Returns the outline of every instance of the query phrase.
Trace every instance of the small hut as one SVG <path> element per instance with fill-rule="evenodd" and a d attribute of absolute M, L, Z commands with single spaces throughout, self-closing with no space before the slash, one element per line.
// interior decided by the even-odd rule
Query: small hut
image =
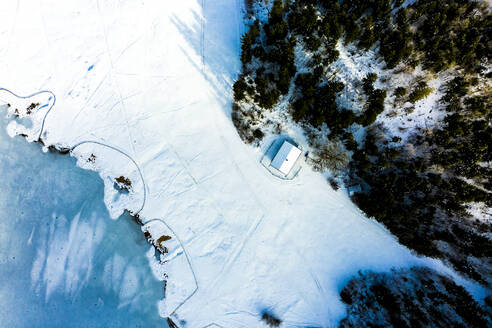
<path fill-rule="evenodd" d="M 285 175 L 288 175 L 291 170 L 299 157 L 301 153 L 301 150 L 286 140 L 285 140 L 270 164 L 272 167 L 278 170 Z"/>

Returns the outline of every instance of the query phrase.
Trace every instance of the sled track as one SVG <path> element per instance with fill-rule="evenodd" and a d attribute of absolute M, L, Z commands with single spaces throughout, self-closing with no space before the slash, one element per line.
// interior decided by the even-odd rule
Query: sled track
<path fill-rule="evenodd" d="M 198 281 L 194 270 L 191 262 L 190 257 L 179 237 L 173 229 L 163 220 L 159 218 L 148 220 L 145 224 L 157 221 L 163 223 L 174 235 L 178 241 L 180 245 L 183 250 L 184 255 L 192 273 L 193 278 L 195 283 L 195 287 L 194 291 L 181 302 L 171 313 L 171 315 L 175 314 L 178 309 L 183 305 L 192 297 L 193 297 L 198 290 L 199 289 L 198 285 Z"/>

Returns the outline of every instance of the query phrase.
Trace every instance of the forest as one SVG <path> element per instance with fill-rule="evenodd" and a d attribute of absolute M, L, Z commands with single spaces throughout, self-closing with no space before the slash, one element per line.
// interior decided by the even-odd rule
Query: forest
<path fill-rule="evenodd" d="M 283 99 L 287 99 L 289 117 L 306 130 L 306 135 L 324 133 L 323 138 L 340 145 L 332 148 L 314 142 L 314 153 L 323 154 L 335 148 L 347 158 L 343 174 L 345 185 L 361 185 L 361 191 L 353 194 L 353 201 L 368 215 L 383 223 L 403 244 L 421 254 L 442 259 L 467 276 L 489 287 L 492 283 L 492 245 L 488 236 L 492 231 L 491 224 L 472 219 L 466 210 L 466 204 L 473 202 L 492 207 L 491 162 L 492 129 L 491 125 L 490 96 L 492 41 L 492 17 L 485 1 L 459 0 L 419 0 L 408 6 L 401 0 L 341 0 L 274 0 L 265 22 L 254 18 L 248 31 L 242 38 L 242 72 L 233 86 L 234 100 L 232 118 L 242 138 L 248 143 L 261 139 L 264 134 L 260 126 L 251 126 L 245 104 L 253 105 L 260 117 L 272 110 Z M 363 111 L 341 107 L 336 100 L 346 87 L 329 67 L 340 56 L 336 45 L 340 44 L 352 44 L 361 52 L 375 50 L 385 63 L 385 69 L 413 71 L 418 67 L 429 75 L 448 74 L 441 100 L 445 113 L 442 123 L 430 129 L 416 131 L 402 144 L 399 135 L 392 135 L 377 121 L 385 109 L 385 104 L 390 94 L 401 103 L 415 104 L 434 91 L 425 80 L 420 80 L 410 88 L 401 86 L 395 88 L 392 94 L 377 85 L 378 75 L 370 72 L 360 82 L 359 88 L 364 95 Z M 295 63 L 300 50 L 310 58 L 307 69 L 300 70 Z M 355 141 L 352 127 L 363 127 L 365 132 L 363 140 Z M 321 170 L 331 167 L 318 158 L 314 163 Z"/>
<path fill-rule="evenodd" d="M 340 323 L 340 327 L 345 328 L 354 327 L 400 327 L 404 328 L 419 327 L 484 327 L 488 327 L 491 318 L 464 288 L 455 284 L 452 280 L 437 273 L 427 268 L 415 267 L 410 269 L 400 270 L 394 270 L 390 273 L 363 272 L 355 277 L 342 289 L 341 298 L 348 308 L 347 315 Z"/>

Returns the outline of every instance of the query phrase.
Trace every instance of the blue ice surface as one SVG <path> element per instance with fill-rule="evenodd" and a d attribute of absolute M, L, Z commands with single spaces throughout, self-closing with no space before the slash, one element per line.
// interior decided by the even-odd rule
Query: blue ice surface
<path fill-rule="evenodd" d="M 103 202 L 103 182 L 96 173 L 76 167 L 75 160 L 67 155 L 43 153 L 38 144 L 26 142 L 22 137 L 9 138 L 5 131 L 6 119 L 0 118 L 0 223 L 0 327 L 167 327 L 166 321 L 158 316 L 157 302 L 163 297 L 163 283 L 153 276 L 145 254 L 150 248 L 137 224 L 127 215 L 123 215 L 117 220 L 111 219 Z"/>
<path fill-rule="evenodd" d="M 94 67 L 94 65 L 91 65 L 88 69 L 88 71 L 91 71 Z"/>
<path fill-rule="evenodd" d="M 45 104 L 43 105 L 38 109 L 46 108 L 45 107 L 49 106 L 49 104 Z"/>

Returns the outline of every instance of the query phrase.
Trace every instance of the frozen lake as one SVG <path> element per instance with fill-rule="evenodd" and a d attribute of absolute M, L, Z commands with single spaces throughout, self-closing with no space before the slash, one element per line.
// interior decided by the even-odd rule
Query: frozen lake
<path fill-rule="evenodd" d="M 150 247 L 138 225 L 127 216 L 123 216 L 116 220 L 111 220 L 103 202 L 103 182 L 96 173 L 78 168 L 73 158 L 56 154 L 43 153 L 39 145 L 28 143 L 20 137 L 12 139 L 5 132 L 4 108 L 0 107 L 0 219 L 0 327 L 167 327 L 165 320 L 158 316 L 157 302 L 163 297 L 163 283 L 154 277 L 149 266 L 147 257 Z"/>

